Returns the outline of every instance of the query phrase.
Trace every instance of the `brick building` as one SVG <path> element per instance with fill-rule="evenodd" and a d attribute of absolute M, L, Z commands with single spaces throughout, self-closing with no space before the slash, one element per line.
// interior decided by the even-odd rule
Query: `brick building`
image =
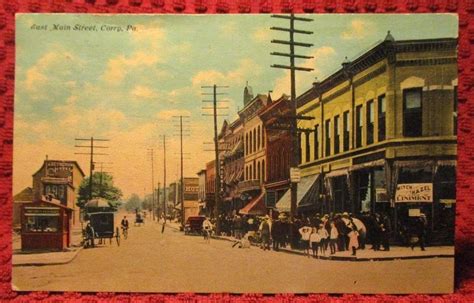
<path fill-rule="evenodd" d="M 298 115 L 313 116 L 314 120 L 299 121 L 299 127 L 315 130 L 312 133 L 300 133 L 301 163 L 300 167 L 302 179 L 298 186 L 299 204 L 310 203 L 312 211 L 323 212 L 380 213 L 388 216 L 391 220 L 395 236 L 414 217 L 425 214 L 428 220 L 428 237 L 433 242 L 453 242 L 456 193 L 456 165 L 457 143 L 456 134 L 457 110 L 457 38 L 397 41 L 388 33 L 385 40 L 352 61 L 345 60 L 340 69 L 297 98 Z M 276 205 L 284 209 L 288 207 L 288 199 L 281 199 Z"/>

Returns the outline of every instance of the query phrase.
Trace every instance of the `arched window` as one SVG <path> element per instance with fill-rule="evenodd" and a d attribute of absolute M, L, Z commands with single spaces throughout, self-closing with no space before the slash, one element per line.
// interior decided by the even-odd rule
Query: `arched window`
<path fill-rule="evenodd" d="M 257 164 L 257 179 L 261 181 L 261 166 L 259 161 Z"/>
<path fill-rule="evenodd" d="M 266 147 L 265 146 L 265 132 L 263 126 L 262 128 L 262 148 Z"/>
<path fill-rule="evenodd" d="M 257 151 L 256 150 L 256 129 L 253 129 L 253 152 Z"/>
<path fill-rule="evenodd" d="M 252 146 L 252 141 L 253 143 L 252 138 L 252 131 L 250 131 L 249 136 L 249 151 L 248 149 L 247 154 L 251 154 L 252 152 L 253 147 Z"/>
<path fill-rule="evenodd" d="M 257 131 L 257 150 L 261 149 L 260 148 L 260 136 L 261 138 L 260 126 L 258 126 Z"/>
<path fill-rule="evenodd" d="M 253 166 L 253 179 L 256 179 L 256 166 L 255 159 L 252 168 Z"/>
<path fill-rule="evenodd" d="M 247 156 L 248 152 L 248 144 L 249 146 L 248 137 L 248 133 L 246 133 L 245 136 L 245 147 L 244 151 L 245 149 L 245 153 Z"/>
<path fill-rule="evenodd" d="M 265 182 L 265 177 L 266 173 L 265 166 L 265 160 L 262 160 L 262 181 Z"/>

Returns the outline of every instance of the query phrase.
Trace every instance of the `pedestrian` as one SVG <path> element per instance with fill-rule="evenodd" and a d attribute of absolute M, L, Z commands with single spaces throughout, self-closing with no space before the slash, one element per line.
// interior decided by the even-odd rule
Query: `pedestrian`
<path fill-rule="evenodd" d="M 165 230 L 166 222 L 166 218 L 163 213 L 161 217 L 162 221 L 162 228 L 161 233 L 163 234 Z"/>
<path fill-rule="evenodd" d="M 310 236 L 312 232 L 312 228 L 306 225 L 305 225 L 298 229 L 300 236 L 301 234 L 301 247 L 303 250 L 305 255 L 309 256 L 310 258 L 309 247 Z"/>
<path fill-rule="evenodd" d="M 210 243 L 211 232 L 212 228 L 212 224 L 208 217 L 206 217 L 202 224 L 203 233 L 204 239 L 206 242 L 206 243 Z"/>
<path fill-rule="evenodd" d="M 271 227 L 271 234 L 273 250 L 275 251 L 279 251 L 279 246 L 281 245 L 282 229 L 282 222 L 278 219 L 273 222 L 273 223 Z"/>
<path fill-rule="evenodd" d="M 357 231 L 357 229 L 354 224 L 352 227 L 352 231 L 348 234 L 349 238 L 349 246 L 352 251 L 352 255 L 355 256 L 356 256 L 356 250 L 357 250 L 359 246 L 358 237 L 359 235 Z"/>
<path fill-rule="evenodd" d="M 270 229 L 269 218 L 267 215 L 262 221 L 259 227 L 262 243 L 261 244 L 262 246 L 260 247 L 264 250 L 270 250 Z"/>
<path fill-rule="evenodd" d="M 239 215 L 235 215 L 233 221 L 233 223 L 234 235 L 236 239 L 241 239 L 242 237 L 242 220 L 240 216 Z"/>
<path fill-rule="evenodd" d="M 87 223 L 85 230 L 86 238 L 85 243 L 85 247 L 95 247 L 94 239 L 95 237 L 95 233 L 93 228 L 90 223 Z"/>
<path fill-rule="evenodd" d="M 318 256 L 318 252 L 320 245 L 322 239 L 321 238 L 320 234 L 318 233 L 318 229 L 317 227 L 313 227 L 312 229 L 312 233 L 310 235 L 310 239 L 309 237 L 311 247 L 313 254 L 313 258 L 317 258 Z"/>
<path fill-rule="evenodd" d="M 330 233 L 330 244 L 329 242 L 330 247 L 331 255 L 336 253 L 336 249 L 338 238 L 338 231 L 335 225 L 334 221 L 331 221 L 330 226 L 331 226 Z"/>
<path fill-rule="evenodd" d="M 318 231 L 320 238 L 320 248 L 321 254 L 325 256 L 328 245 L 329 239 L 329 235 L 323 224 L 320 224 Z"/>
<path fill-rule="evenodd" d="M 426 231 L 427 223 L 426 215 L 422 212 L 419 217 L 415 220 L 414 227 L 414 231 L 412 237 L 410 241 L 412 250 L 413 250 L 416 244 L 419 244 L 422 251 L 425 251 L 425 235 Z"/>
<path fill-rule="evenodd" d="M 355 225 L 356 228 L 359 235 L 358 238 L 359 244 L 359 248 L 363 250 L 364 248 L 365 250 L 365 246 L 367 234 L 367 230 L 365 224 L 360 219 L 355 217 L 351 215 L 350 218 L 350 220 L 351 224 Z"/>
<path fill-rule="evenodd" d="M 381 229 L 382 233 L 381 234 L 381 243 L 385 252 L 390 250 L 390 244 L 389 242 L 391 234 L 391 224 L 390 220 L 387 215 L 384 215 L 382 221 Z"/>

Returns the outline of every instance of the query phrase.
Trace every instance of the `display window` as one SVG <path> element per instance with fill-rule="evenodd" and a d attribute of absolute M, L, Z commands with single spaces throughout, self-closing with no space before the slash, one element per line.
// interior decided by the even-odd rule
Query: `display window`
<path fill-rule="evenodd" d="M 25 225 L 26 232 L 58 232 L 59 228 L 59 216 L 27 216 L 26 221 L 26 227 Z"/>

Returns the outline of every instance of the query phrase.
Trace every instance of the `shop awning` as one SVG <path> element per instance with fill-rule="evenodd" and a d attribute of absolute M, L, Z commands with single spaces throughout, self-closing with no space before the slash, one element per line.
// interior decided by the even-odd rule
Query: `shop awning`
<path fill-rule="evenodd" d="M 380 159 L 378 160 L 372 161 L 364 163 L 352 165 L 349 169 L 351 171 L 374 167 L 383 166 L 385 165 L 385 161 L 384 159 Z"/>
<path fill-rule="evenodd" d="M 338 169 L 340 170 L 335 170 L 330 172 L 325 175 L 325 177 L 329 178 L 336 177 L 344 176 L 348 174 L 348 169 Z"/>
<path fill-rule="evenodd" d="M 438 160 L 436 164 L 439 166 L 456 166 L 456 162 L 458 161 L 455 160 Z"/>
<path fill-rule="evenodd" d="M 434 161 L 430 160 L 408 160 L 404 161 L 400 160 L 394 162 L 394 167 L 399 168 L 405 167 L 420 168 L 424 167 L 431 166 L 434 164 Z"/>
<path fill-rule="evenodd" d="M 265 215 L 267 211 L 265 204 L 264 197 L 265 193 L 261 193 L 261 194 L 252 200 L 244 207 L 239 211 L 240 214 L 249 215 Z"/>
<path fill-rule="evenodd" d="M 310 204 L 315 201 L 308 199 L 313 196 L 313 194 L 309 195 L 307 194 L 312 190 L 316 190 L 317 185 L 317 181 L 320 175 L 316 174 L 310 176 L 302 177 L 300 182 L 297 185 L 297 206 Z M 281 212 L 287 212 L 291 210 L 291 189 L 288 189 L 278 202 L 276 204 L 276 208 Z"/>

